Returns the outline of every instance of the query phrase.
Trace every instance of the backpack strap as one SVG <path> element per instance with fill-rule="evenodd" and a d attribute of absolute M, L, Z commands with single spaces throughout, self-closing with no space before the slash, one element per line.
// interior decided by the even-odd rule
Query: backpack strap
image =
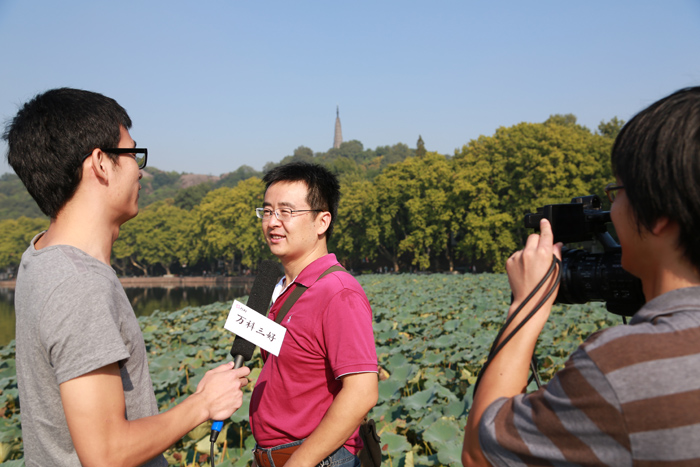
<path fill-rule="evenodd" d="M 280 324 L 288 312 L 300 297 L 300 296 L 309 288 L 301 284 L 297 284 L 296 288 L 291 292 L 289 297 L 285 301 L 278 314 L 275 319 L 276 323 Z M 330 273 L 342 271 L 346 271 L 341 265 L 333 265 L 320 275 L 314 283 L 318 281 Z"/>

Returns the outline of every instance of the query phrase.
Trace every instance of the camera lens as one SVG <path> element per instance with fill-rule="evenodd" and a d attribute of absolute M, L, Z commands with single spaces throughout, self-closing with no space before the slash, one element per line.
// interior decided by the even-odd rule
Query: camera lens
<path fill-rule="evenodd" d="M 645 302 L 640 280 L 621 268 L 621 253 L 617 251 L 611 251 L 603 253 L 590 253 L 583 250 L 570 249 L 562 252 L 562 278 L 556 302 L 564 304 L 579 304 L 591 301 L 605 301 L 608 311 L 623 316 L 632 316 Z"/>

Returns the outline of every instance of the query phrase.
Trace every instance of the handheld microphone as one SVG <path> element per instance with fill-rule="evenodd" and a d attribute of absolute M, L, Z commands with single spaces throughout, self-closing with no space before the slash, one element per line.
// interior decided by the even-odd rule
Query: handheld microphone
<path fill-rule="evenodd" d="M 263 315 L 266 315 L 274 290 L 275 286 L 280 275 L 279 263 L 271 260 L 264 260 L 259 264 L 258 273 L 254 282 L 246 306 Z M 251 359 L 255 349 L 255 345 L 249 341 L 238 336 L 236 336 L 233 342 L 230 353 L 234 360 L 234 369 L 240 368 L 246 361 Z M 212 443 L 216 441 L 219 433 L 223 427 L 223 421 L 213 421 L 210 439 Z"/>

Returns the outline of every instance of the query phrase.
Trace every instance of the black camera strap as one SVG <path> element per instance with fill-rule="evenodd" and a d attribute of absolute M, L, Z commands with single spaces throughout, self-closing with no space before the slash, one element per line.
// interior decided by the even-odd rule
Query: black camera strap
<path fill-rule="evenodd" d="M 473 394 L 475 394 L 481 379 L 485 371 L 498 353 L 527 322 L 535 315 L 554 292 L 559 284 L 561 279 L 561 261 L 554 255 L 553 260 L 549 269 L 543 278 L 512 314 L 507 319 L 495 338 L 490 350 L 489 355 L 478 376 L 474 388 Z M 556 278 L 555 282 L 546 294 L 526 317 L 498 344 L 505 331 L 519 313 L 529 302 L 537 292 L 541 289 L 552 274 L 556 274 Z M 533 361 L 531 365 L 532 370 L 539 387 L 539 379 L 536 373 L 536 361 L 533 354 Z"/>

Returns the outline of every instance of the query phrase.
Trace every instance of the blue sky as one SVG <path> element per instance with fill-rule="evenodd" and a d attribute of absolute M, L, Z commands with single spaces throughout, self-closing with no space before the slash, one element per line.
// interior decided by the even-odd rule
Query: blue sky
<path fill-rule="evenodd" d="M 210 0 L 204 1 L 0 0 L 0 119 L 5 123 L 23 102 L 46 89 L 65 86 L 89 89 L 113 97 L 127 109 L 134 123 L 131 133 L 140 146 L 149 147 L 149 164 L 164 170 L 220 175 L 245 164 L 260 170 L 267 161 L 278 161 L 302 144 L 319 153 L 332 147 L 336 108 L 339 104 L 344 140 L 357 139 L 367 148 L 403 142 L 414 148 L 420 134 L 429 150 L 449 154 L 481 135 L 492 135 L 498 127 L 523 122 L 542 122 L 554 113 L 572 113 L 591 130 L 614 116 L 626 120 L 650 103 L 682 87 L 700 84 L 700 0 L 563 2 L 559 1 L 344 1 Z M 8 147 L 0 142 L 0 173 L 11 171 L 4 156 Z"/>

